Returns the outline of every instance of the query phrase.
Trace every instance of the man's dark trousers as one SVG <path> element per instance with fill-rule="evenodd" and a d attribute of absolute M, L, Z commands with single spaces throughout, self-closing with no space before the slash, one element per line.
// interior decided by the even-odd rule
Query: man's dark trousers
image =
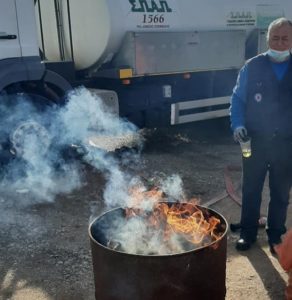
<path fill-rule="evenodd" d="M 292 139 L 285 139 L 275 135 L 271 137 L 252 137 L 251 141 L 252 155 L 248 158 L 243 157 L 242 198 L 241 225 L 241 237 L 253 243 L 256 239 L 258 227 L 258 221 L 260 217 L 260 209 L 262 197 L 262 192 L 267 172 L 269 173 L 270 201 L 268 208 L 268 214 L 267 231 L 269 242 L 277 244 L 281 241 L 280 236 L 286 232 L 285 221 L 286 223 L 287 209 L 289 202 L 289 194 L 292 182 Z"/>

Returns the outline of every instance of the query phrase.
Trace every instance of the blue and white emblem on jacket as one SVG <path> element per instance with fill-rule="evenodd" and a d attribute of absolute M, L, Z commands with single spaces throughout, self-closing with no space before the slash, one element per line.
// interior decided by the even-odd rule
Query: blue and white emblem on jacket
<path fill-rule="evenodd" d="M 256 93 L 254 96 L 255 101 L 257 102 L 261 102 L 262 100 L 262 94 L 260 93 Z"/>

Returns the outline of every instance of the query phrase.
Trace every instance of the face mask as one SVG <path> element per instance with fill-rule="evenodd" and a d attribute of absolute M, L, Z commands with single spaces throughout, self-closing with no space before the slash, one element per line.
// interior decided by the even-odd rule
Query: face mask
<path fill-rule="evenodd" d="M 267 52 L 267 53 L 272 59 L 273 60 L 277 62 L 282 62 L 286 60 L 287 60 L 290 55 L 290 51 L 289 50 L 281 51 L 270 49 Z"/>

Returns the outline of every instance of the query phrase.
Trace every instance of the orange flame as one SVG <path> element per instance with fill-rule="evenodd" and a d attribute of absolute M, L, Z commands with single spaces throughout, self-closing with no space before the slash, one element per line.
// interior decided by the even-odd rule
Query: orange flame
<path fill-rule="evenodd" d="M 200 244 L 206 236 L 210 236 L 215 241 L 218 237 L 214 232 L 217 225 L 221 222 L 217 217 L 212 216 L 207 220 L 202 212 L 199 208 L 192 204 L 179 204 L 181 205 L 174 204 L 169 207 L 168 205 L 164 203 L 157 204 L 163 212 L 165 216 L 167 223 L 174 232 L 181 234 L 190 242 L 194 244 Z"/>
<path fill-rule="evenodd" d="M 220 236 L 220 233 L 216 233 L 216 229 L 220 223 L 219 219 L 213 216 L 208 217 L 194 202 L 198 202 L 194 199 L 189 202 L 178 203 L 176 202 L 170 205 L 167 201 L 166 195 L 162 191 L 157 188 L 155 188 L 149 191 L 143 191 L 138 188 L 131 190 L 131 208 L 126 209 L 126 218 L 144 214 L 150 227 L 157 229 L 161 229 L 163 226 L 164 234 L 164 240 L 167 241 L 171 236 L 174 233 L 178 234 L 183 237 L 188 241 L 196 245 L 205 243 L 207 244 L 217 240 Z M 139 203 L 146 200 L 147 201 L 153 201 L 153 208 L 150 214 L 139 207 Z"/>
<path fill-rule="evenodd" d="M 146 191 L 143 187 L 137 186 L 139 187 L 134 187 L 129 190 L 130 200 L 129 207 L 139 207 L 142 202 L 145 201 L 156 203 L 162 199 L 163 199 L 164 195 L 163 191 L 159 190 L 157 187 L 151 188 L 153 189 Z"/>

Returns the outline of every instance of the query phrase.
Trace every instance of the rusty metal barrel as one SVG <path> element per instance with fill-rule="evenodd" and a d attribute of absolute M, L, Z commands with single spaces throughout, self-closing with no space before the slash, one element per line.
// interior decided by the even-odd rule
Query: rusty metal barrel
<path fill-rule="evenodd" d="M 220 229 L 222 233 L 219 239 L 207 246 L 205 246 L 181 253 L 168 255 L 145 255 L 131 254 L 111 249 L 106 246 L 107 237 L 105 233 L 105 228 L 109 226 L 114 226 L 114 219 L 124 216 L 124 208 L 117 208 L 109 211 L 96 218 L 89 226 L 89 232 L 92 254 L 94 278 L 95 282 L 95 299 L 100 300 L 176 300 L 180 299 L 189 300 L 207 300 L 214 299 L 218 300 L 225 299 L 226 291 L 226 275 L 227 223 L 224 217 L 214 210 L 199 206 L 206 212 L 220 219 Z"/>

